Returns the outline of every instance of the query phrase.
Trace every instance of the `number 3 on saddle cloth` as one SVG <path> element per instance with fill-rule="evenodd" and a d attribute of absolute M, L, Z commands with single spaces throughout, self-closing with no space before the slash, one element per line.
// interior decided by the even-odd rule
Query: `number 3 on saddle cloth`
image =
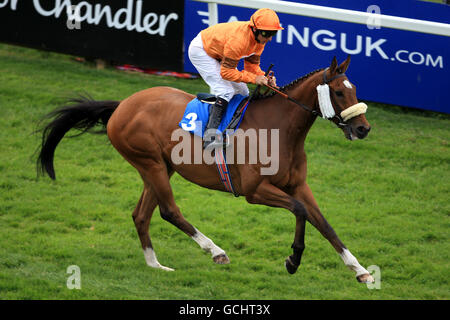
<path fill-rule="evenodd" d="M 192 133 L 203 138 L 208 120 L 210 107 L 215 102 L 216 98 L 214 95 L 203 93 L 199 93 L 196 98 L 187 104 L 185 112 L 179 126 L 184 130 Z M 223 116 L 218 129 L 219 133 L 225 134 L 227 130 L 236 130 L 239 126 L 241 122 L 248 105 L 247 103 L 248 97 L 238 94 L 231 99 Z M 224 185 L 227 191 L 232 193 L 237 197 L 239 196 L 234 189 L 226 161 L 226 153 L 224 152 L 224 148 L 214 148 L 215 154 L 215 161 L 219 172 L 220 178 Z M 222 141 L 226 141 L 225 136 Z"/>

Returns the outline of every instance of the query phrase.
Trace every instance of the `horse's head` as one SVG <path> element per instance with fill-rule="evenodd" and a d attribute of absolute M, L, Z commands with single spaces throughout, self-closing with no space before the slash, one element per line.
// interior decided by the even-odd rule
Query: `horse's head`
<path fill-rule="evenodd" d="M 350 140 L 362 139 L 366 137 L 371 128 L 365 116 L 367 105 L 364 103 L 358 103 L 355 85 L 351 83 L 346 76 L 345 72 L 348 68 L 350 61 L 350 56 L 343 62 L 339 66 L 335 57 L 334 57 L 329 68 L 326 69 L 323 74 L 323 85 L 318 87 L 319 101 L 322 114 L 327 112 L 326 108 L 332 108 L 329 119 L 335 123 L 338 127 L 342 129 L 346 137 Z M 327 89 L 321 91 L 321 89 Z"/>

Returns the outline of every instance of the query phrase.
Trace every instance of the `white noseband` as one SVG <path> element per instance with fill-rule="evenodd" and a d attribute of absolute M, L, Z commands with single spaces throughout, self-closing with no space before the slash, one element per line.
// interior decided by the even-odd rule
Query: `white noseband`
<path fill-rule="evenodd" d="M 358 103 L 348 108 L 341 112 L 341 118 L 342 118 L 344 122 L 361 114 L 362 114 L 366 113 L 367 107 L 368 106 L 364 103 Z"/>

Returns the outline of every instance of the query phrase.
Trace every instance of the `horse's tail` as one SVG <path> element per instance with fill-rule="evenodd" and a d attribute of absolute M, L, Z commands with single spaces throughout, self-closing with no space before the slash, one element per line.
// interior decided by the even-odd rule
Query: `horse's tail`
<path fill-rule="evenodd" d="M 46 115 L 43 119 L 53 119 L 49 123 L 44 126 L 42 130 L 42 140 L 37 161 L 37 166 L 38 174 L 45 174 L 45 172 L 53 179 L 55 179 L 55 175 L 53 162 L 55 150 L 58 144 L 67 132 L 71 129 L 77 129 L 81 131 L 77 136 L 87 132 L 95 133 L 99 134 L 106 133 L 106 126 L 112 114 L 121 102 L 119 101 L 96 101 L 89 97 L 81 96 L 67 100 L 70 105 L 63 106 Z M 102 129 L 98 131 L 91 131 L 97 125 L 102 125 Z"/>

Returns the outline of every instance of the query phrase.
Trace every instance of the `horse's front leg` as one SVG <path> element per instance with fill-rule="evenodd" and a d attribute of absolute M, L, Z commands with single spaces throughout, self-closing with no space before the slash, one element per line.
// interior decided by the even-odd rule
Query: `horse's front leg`
<path fill-rule="evenodd" d="M 322 214 L 314 198 L 311 190 L 308 185 L 305 183 L 295 189 L 293 196 L 296 199 L 305 204 L 307 212 L 307 219 L 332 245 L 341 257 L 347 267 L 356 273 L 356 277 L 359 282 L 368 283 L 374 282 L 374 279 L 366 269 L 360 265 L 358 261 L 344 245 Z"/>
<path fill-rule="evenodd" d="M 303 252 L 305 248 L 304 242 L 305 228 L 307 213 L 305 206 L 300 202 L 295 202 L 296 209 L 295 207 L 293 211 L 296 218 L 296 229 L 293 243 L 291 247 L 293 250 L 293 254 L 288 257 L 285 262 L 285 266 L 287 270 L 290 274 L 294 274 L 297 270 L 300 265 Z"/>
<path fill-rule="evenodd" d="M 295 215 L 296 219 L 296 230 L 293 245 L 292 243 L 293 254 L 286 259 L 285 264 L 287 271 L 291 274 L 296 272 L 300 264 L 303 251 L 305 247 L 304 243 L 305 223 L 307 215 L 307 212 L 304 205 L 299 201 L 295 199 L 290 195 L 281 190 L 275 186 L 267 182 L 262 182 L 257 188 L 253 194 L 245 196 L 248 202 L 254 204 L 261 204 L 274 207 L 279 207 L 287 209 Z"/>

